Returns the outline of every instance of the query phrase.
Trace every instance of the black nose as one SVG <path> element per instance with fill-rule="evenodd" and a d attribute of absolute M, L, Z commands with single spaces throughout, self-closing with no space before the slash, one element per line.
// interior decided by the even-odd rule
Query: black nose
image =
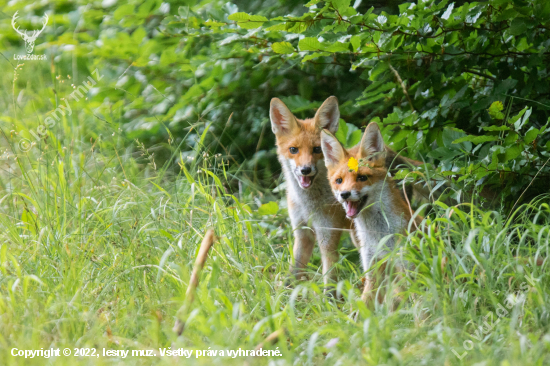
<path fill-rule="evenodd" d="M 303 167 L 305 168 L 301 168 L 301 172 L 303 175 L 307 175 L 311 173 L 312 170 L 311 167 Z"/>
<path fill-rule="evenodd" d="M 351 196 L 351 192 L 349 191 L 343 191 L 345 192 L 341 192 L 341 195 L 340 193 L 342 199 L 346 199 L 350 197 Z"/>

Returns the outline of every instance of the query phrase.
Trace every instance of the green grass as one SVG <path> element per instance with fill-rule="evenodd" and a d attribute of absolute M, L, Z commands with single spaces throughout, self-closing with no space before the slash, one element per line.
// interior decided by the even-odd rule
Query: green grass
<path fill-rule="evenodd" d="M 184 154 L 167 140 L 155 148 L 172 153 L 172 160 L 163 165 L 132 141 L 132 133 L 117 124 L 117 101 L 106 102 L 98 97 L 72 104 L 73 114 L 65 117 L 27 153 L 17 148 L 23 130 L 36 129 L 46 112 L 52 110 L 61 96 L 71 93 L 70 80 L 62 83 L 43 66 L 25 65 L 14 85 L 10 73 L 1 76 L 2 140 L 0 230 L 0 359 L 2 364 L 155 364 L 196 364 L 347 365 L 351 364 L 424 365 L 541 365 L 550 363 L 548 250 L 550 237 L 550 209 L 547 196 L 519 207 L 511 218 L 497 211 L 485 211 L 467 202 L 450 208 L 437 201 L 424 223 L 424 231 L 403 238 L 403 250 L 393 256 L 403 255 L 411 265 L 401 284 L 403 301 L 398 310 L 390 312 L 386 303 L 369 310 L 360 300 L 361 271 L 357 254 L 345 237 L 338 268 L 338 302 L 324 295 L 317 250 L 309 266 L 310 280 L 283 287 L 291 260 L 292 235 L 283 198 L 250 183 L 228 156 L 204 156 L 208 147 Z M 203 270 L 183 335 L 179 338 L 172 332 L 176 311 L 182 304 L 198 247 L 207 228 L 214 228 L 218 237 Z M 185 360 L 159 356 L 158 348 L 170 347 L 191 350 L 224 350 L 253 349 L 271 333 L 283 329 L 278 342 L 265 348 L 281 350 L 282 358 L 191 357 Z M 10 356 L 12 349 L 85 348 L 124 350 L 154 349 L 157 357 L 58 357 L 52 362 L 39 357 L 31 360 Z M 277 200 L 281 208 L 274 215 L 258 215 L 257 204 Z M 478 330 L 489 312 L 493 314 L 482 331 Z M 454 355 L 465 353 L 464 345 L 474 347 L 461 359 Z M 535 265 L 535 257 L 545 259 L 540 266 Z M 521 299 L 507 309 L 508 300 Z M 241 192 L 233 188 L 241 180 Z M 449 260 L 442 269 L 441 258 Z"/>

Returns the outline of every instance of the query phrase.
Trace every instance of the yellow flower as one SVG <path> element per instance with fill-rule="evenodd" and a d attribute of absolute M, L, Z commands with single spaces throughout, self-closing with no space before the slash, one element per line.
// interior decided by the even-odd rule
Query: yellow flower
<path fill-rule="evenodd" d="M 349 169 L 354 171 L 357 172 L 358 170 L 359 164 L 357 160 L 353 157 L 350 157 L 349 162 L 348 160 L 348 165 Z"/>

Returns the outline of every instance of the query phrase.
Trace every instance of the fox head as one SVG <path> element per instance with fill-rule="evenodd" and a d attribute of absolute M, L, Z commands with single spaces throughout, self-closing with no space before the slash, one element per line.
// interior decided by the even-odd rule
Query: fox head
<path fill-rule="evenodd" d="M 336 198 L 343 206 L 348 218 L 355 218 L 367 204 L 372 202 L 379 197 L 383 184 L 387 182 L 388 171 L 385 165 L 385 146 L 377 123 L 370 123 L 365 132 L 359 145 L 347 150 L 339 142 L 329 131 L 323 131 L 321 135 L 321 144 L 328 173 L 328 178 L 333 192 Z M 360 163 L 356 171 L 349 168 L 348 163 L 352 157 Z"/>
<path fill-rule="evenodd" d="M 272 130 L 276 137 L 279 158 L 285 162 L 302 189 L 307 189 L 311 187 L 321 168 L 324 164 L 323 153 L 321 146 L 321 131 L 325 129 L 333 133 L 337 132 L 340 116 L 337 98 L 331 95 L 321 106 L 317 111 L 313 119 L 298 120 L 279 98 L 272 98 L 270 106 L 270 115 Z"/>

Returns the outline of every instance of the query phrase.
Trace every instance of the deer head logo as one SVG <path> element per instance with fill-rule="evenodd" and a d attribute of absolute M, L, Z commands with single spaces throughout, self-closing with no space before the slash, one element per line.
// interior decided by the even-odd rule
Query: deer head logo
<path fill-rule="evenodd" d="M 48 22 L 48 15 L 44 13 L 43 27 L 39 30 L 33 30 L 29 35 L 27 30 L 21 31 L 19 29 L 16 25 L 16 20 L 18 17 L 18 11 L 16 11 L 12 18 L 12 26 L 17 33 L 22 36 L 22 37 L 25 42 L 26 49 L 27 53 L 32 53 L 37 38 L 42 32 L 45 28 Z"/>

